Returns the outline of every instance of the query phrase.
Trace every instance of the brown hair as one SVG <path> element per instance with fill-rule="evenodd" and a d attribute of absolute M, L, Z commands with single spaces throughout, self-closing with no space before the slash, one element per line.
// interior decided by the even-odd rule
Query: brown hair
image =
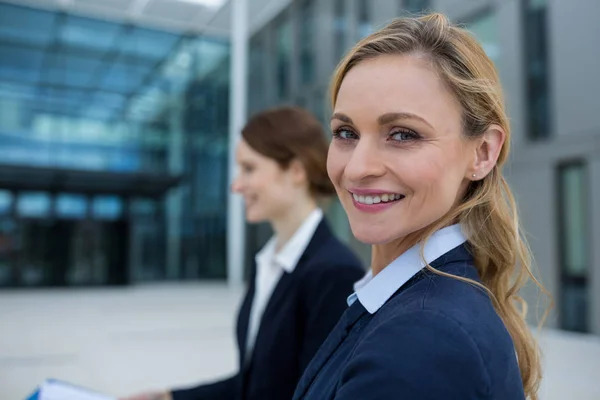
<path fill-rule="evenodd" d="M 300 161 L 305 168 L 310 192 L 315 198 L 330 196 L 336 192 L 327 174 L 326 163 L 328 148 L 328 143 L 322 127 L 318 120 L 309 112 L 298 107 L 285 106 L 265 110 L 252 116 L 242 131 L 242 137 L 250 147 L 262 155 L 275 160 L 283 169 L 287 168 L 292 160 L 296 159 Z"/>
<path fill-rule="evenodd" d="M 547 294 L 531 272 L 530 252 L 521 233 L 515 201 L 501 169 L 509 154 L 510 128 L 504 105 L 503 95 L 495 67 L 475 38 L 467 31 L 450 23 L 444 15 L 433 14 L 419 17 L 396 19 L 383 28 L 360 41 L 345 57 L 337 67 L 331 86 L 332 103 L 335 105 L 341 84 L 348 71 L 362 61 L 385 55 L 411 55 L 429 60 L 452 94 L 462 105 L 464 135 L 469 138 L 479 138 L 491 124 L 498 124 L 506 133 L 506 140 L 500 152 L 497 164 L 483 180 L 472 182 L 462 202 L 427 230 L 422 237 L 423 245 L 435 230 L 459 221 L 469 236 L 469 244 L 482 284 L 467 279 L 446 274 L 428 267 L 433 272 L 465 281 L 483 288 L 490 296 L 497 312 L 502 319 L 514 342 L 523 384 L 527 398 L 536 400 L 541 376 L 541 370 L 538 346 L 525 321 L 526 306 L 519 292 L 529 278 Z"/>

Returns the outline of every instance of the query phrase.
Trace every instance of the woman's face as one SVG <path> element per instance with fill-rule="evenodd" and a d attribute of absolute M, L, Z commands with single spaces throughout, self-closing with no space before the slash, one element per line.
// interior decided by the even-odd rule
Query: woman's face
<path fill-rule="evenodd" d="M 476 156 L 475 142 L 463 137 L 461 121 L 461 107 L 426 60 L 413 56 L 382 56 L 359 63 L 349 71 L 341 84 L 331 123 L 334 137 L 330 146 L 327 166 L 329 175 L 348 216 L 353 233 L 361 241 L 373 244 L 387 243 L 423 229 L 440 219 L 458 203 L 465 192 L 472 172 L 471 167 Z"/>
<path fill-rule="evenodd" d="M 259 153 L 249 146 L 245 141 L 241 140 L 236 150 L 236 158 L 238 169 L 238 173 L 232 184 L 232 191 L 243 196 L 246 208 L 246 218 L 248 222 L 254 223 L 274 220 L 285 214 L 286 210 L 290 209 L 294 197 L 299 190 L 299 186 L 292 169 L 284 169 L 274 160 Z"/>

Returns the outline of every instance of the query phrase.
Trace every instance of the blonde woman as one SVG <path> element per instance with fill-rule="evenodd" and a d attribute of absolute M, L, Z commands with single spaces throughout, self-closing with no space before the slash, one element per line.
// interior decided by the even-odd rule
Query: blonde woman
<path fill-rule="evenodd" d="M 496 70 L 478 42 L 464 30 L 450 24 L 444 15 L 435 14 L 422 17 L 398 19 L 358 43 L 339 64 L 332 82 L 332 139 L 328 157 L 328 173 L 348 216 L 354 236 L 372 246 L 371 274 L 355 286 L 356 292 L 347 299 L 350 306 L 306 370 L 296 390 L 294 399 L 372 400 L 377 399 L 480 399 L 499 400 L 536 399 L 541 374 L 537 347 L 527 327 L 520 307 L 519 289 L 530 275 L 528 251 L 520 235 L 514 200 L 500 169 L 508 156 L 510 131 Z"/>

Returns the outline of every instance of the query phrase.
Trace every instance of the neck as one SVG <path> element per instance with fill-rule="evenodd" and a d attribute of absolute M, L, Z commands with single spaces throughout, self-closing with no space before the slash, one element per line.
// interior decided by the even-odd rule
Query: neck
<path fill-rule="evenodd" d="M 372 246 L 371 259 L 371 268 L 373 276 L 377 275 L 381 271 L 394 260 L 400 256 L 405 252 L 420 242 L 423 232 L 424 231 L 420 230 L 401 238 L 396 239 L 390 242 L 382 244 L 376 244 Z"/>
<path fill-rule="evenodd" d="M 305 220 L 317 207 L 317 205 L 315 201 L 311 199 L 310 201 L 304 201 L 300 202 L 295 206 L 288 209 L 286 213 L 278 218 L 271 221 L 271 225 L 277 238 L 277 250 L 279 250 L 294 234 L 299 228 Z"/>

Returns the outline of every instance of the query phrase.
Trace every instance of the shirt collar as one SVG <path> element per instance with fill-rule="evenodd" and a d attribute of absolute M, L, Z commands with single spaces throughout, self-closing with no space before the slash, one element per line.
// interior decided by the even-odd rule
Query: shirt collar
<path fill-rule="evenodd" d="M 258 265 L 266 260 L 271 259 L 274 264 L 282 268 L 288 273 L 293 273 L 300 258 L 306 249 L 316 230 L 323 217 L 323 213 L 321 209 L 317 208 L 305 219 L 300 227 L 296 231 L 279 252 L 275 253 L 275 248 L 277 241 L 277 237 L 273 236 L 255 257 Z"/>
<path fill-rule="evenodd" d="M 420 253 L 422 244 L 417 244 L 394 260 L 374 277 L 371 270 L 360 280 L 354 284 L 355 292 L 348 297 L 347 301 L 350 306 L 358 299 L 365 309 L 372 314 L 378 311 L 385 302 L 401 287 L 416 274 L 425 267 Z M 429 264 L 446 253 L 464 243 L 467 239 L 463 233 L 459 223 L 442 229 L 434 233 L 425 244 L 423 253 L 425 261 Z"/>

